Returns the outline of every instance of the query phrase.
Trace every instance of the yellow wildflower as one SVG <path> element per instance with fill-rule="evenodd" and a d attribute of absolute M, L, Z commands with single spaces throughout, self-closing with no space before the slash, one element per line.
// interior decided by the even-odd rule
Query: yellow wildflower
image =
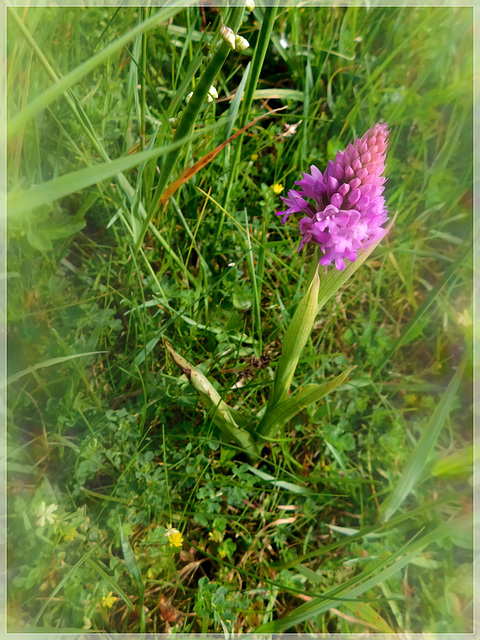
<path fill-rule="evenodd" d="M 182 536 L 180 532 L 176 529 L 172 528 L 169 528 L 166 532 L 170 547 L 180 547 L 182 546 L 184 541 Z"/>
<path fill-rule="evenodd" d="M 273 191 L 276 195 L 279 195 L 283 190 L 283 185 L 276 183 L 271 187 Z"/>
<path fill-rule="evenodd" d="M 218 556 L 222 559 L 226 557 L 227 553 L 225 549 L 221 547 L 218 550 Z"/>
<path fill-rule="evenodd" d="M 69 542 L 74 540 L 78 534 L 77 529 L 75 528 L 70 528 L 65 532 L 64 537 L 64 541 Z"/>
<path fill-rule="evenodd" d="M 117 599 L 114 595 L 113 597 L 113 592 L 110 591 L 107 596 L 102 596 L 102 601 L 101 603 L 102 607 L 107 609 L 112 608 L 113 605 Z"/>
<path fill-rule="evenodd" d="M 223 533 L 215 530 L 213 532 L 209 532 L 208 536 L 211 540 L 217 542 L 221 542 L 223 539 Z"/>
<path fill-rule="evenodd" d="M 259 156 L 257 153 L 255 153 L 251 155 L 251 160 L 254 161 L 258 160 Z"/>

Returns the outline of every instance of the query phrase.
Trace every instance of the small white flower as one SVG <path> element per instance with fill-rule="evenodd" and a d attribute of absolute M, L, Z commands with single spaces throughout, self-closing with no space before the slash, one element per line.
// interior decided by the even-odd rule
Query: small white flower
<path fill-rule="evenodd" d="M 174 128 L 178 125 L 178 117 L 171 117 L 173 118 L 169 118 L 169 120 L 168 120 L 171 126 Z"/>
<path fill-rule="evenodd" d="M 185 101 L 188 103 L 193 95 L 193 92 L 191 92 L 186 96 Z"/>
<path fill-rule="evenodd" d="M 252 11 L 254 10 L 255 6 L 254 0 L 246 0 L 246 4 L 245 5 L 247 10 L 251 12 Z"/>
<path fill-rule="evenodd" d="M 58 509 L 58 505 L 52 504 L 47 507 L 45 501 L 42 501 L 37 511 L 39 518 L 36 523 L 39 527 L 43 528 L 46 523 L 53 524 L 57 516 L 52 513 Z"/>
<path fill-rule="evenodd" d="M 220 34 L 225 43 L 233 50 L 235 50 L 235 35 L 231 28 L 229 28 L 225 25 L 223 23 L 220 30 Z"/>
<path fill-rule="evenodd" d="M 249 48 L 250 46 L 249 42 L 244 38 L 238 35 L 235 38 L 235 50 L 239 52 L 242 52 Z"/>
<path fill-rule="evenodd" d="M 209 90 L 209 96 L 213 99 L 218 99 L 218 93 L 215 87 L 213 86 L 211 86 Z"/>

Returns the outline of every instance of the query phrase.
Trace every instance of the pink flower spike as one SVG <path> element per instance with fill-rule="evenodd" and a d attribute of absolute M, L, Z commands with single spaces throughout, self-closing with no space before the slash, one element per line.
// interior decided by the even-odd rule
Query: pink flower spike
<path fill-rule="evenodd" d="M 282 197 L 288 209 L 276 213 L 282 216 L 283 224 L 292 213 L 300 213 L 303 217 L 300 223 L 301 240 L 299 251 L 310 242 L 320 246 L 323 255 L 319 261 L 323 266 L 333 262 L 338 270 L 345 270 L 345 259 L 354 262 L 357 257 L 357 251 L 368 248 L 372 243 L 385 235 L 386 231 L 383 227 L 389 218 L 382 192 L 386 178 L 382 177 L 385 166 L 385 156 L 389 132 L 386 124 L 377 123 L 366 132 L 361 138 L 348 145 L 346 150 L 337 152 L 335 161 L 329 161 L 323 174 L 316 166 L 312 165 L 309 173 L 304 173 L 303 178 L 295 183 L 300 189 L 289 191 L 288 198 Z"/>

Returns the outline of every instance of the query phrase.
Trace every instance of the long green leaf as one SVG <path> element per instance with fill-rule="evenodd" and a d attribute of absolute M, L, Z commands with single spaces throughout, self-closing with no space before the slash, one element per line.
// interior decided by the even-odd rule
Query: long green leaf
<path fill-rule="evenodd" d="M 316 402 L 336 389 L 346 378 L 355 367 L 351 367 L 337 376 L 332 380 L 321 385 L 313 384 L 308 385 L 293 397 L 288 397 L 286 401 L 281 402 L 274 406 L 272 410 L 267 410 L 264 418 L 260 424 L 258 430 L 259 433 L 266 438 L 272 437 L 276 431 L 282 427 L 307 406 Z"/>
<path fill-rule="evenodd" d="M 420 477 L 444 424 L 449 412 L 465 368 L 466 358 L 464 358 L 457 369 L 423 433 L 418 442 L 412 455 L 409 459 L 401 477 L 393 492 L 384 502 L 381 506 L 384 520 L 388 520 L 397 510 L 411 491 Z"/>
<path fill-rule="evenodd" d="M 119 516 L 118 519 L 121 545 L 126 567 L 135 580 L 137 586 L 139 597 L 140 623 L 140 632 L 145 633 L 146 624 L 144 607 L 145 585 L 135 555 L 128 539 L 123 530 L 122 523 Z"/>
<path fill-rule="evenodd" d="M 12 375 L 0 384 L 0 387 L 8 385 L 23 377 L 28 374 L 40 369 L 52 366 L 78 358 L 90 356 L 105 353 L 105 351 L 93 351 L 95 352 L 90 352 L 52 358 L 43 362 L 35 364 Z"/>
<path fill-rule="evenodd" d="M 113 578 L 101 567 L 92 559 L 88 558 L 85 562 L 117 593 L 118 593 L 130 610 L 134 610 L 134 606 L 130 600 L 128 596 Z"/>
<path fill-rule="evenodd" d="M 94 551 L 96 547 L 92 547 L 89 551 L 84 554 L 70 569 L 66 574 L 57 584 L 49 595 L 44 601 L 33 622 L 33 626 L 36 626 L 40 620 L 44 612 L 47 608 L 56 595 L 63 587 L 84 562 L 88 561 L 89 557 Z"/>
<path fill-rule="evenodd" d="M 71 87 L 78 82 L 96 67 L 104 62 L 120 50 L 129 42 L 138 35 L 156 26 L 161 22 L 167 21 L 183 8 L 180 6 L 165 6 L 152 17 L 138 25 L 77 67 L 37 97 L 8 123 L 8 137 L 17 133 L 29 120 L 33 118 Z M 13 8 L 9 11 L 19 27 L 25 29 L 23 24 Z"/>
<path fill-rule="evenodd" d="M 342 271 L 332 269 L 320 280 L 318 274 L 318 269 L 287 330 L 282 349 L 282 353 L 277 366 L 273 390 L 269 399 L 268 410 L 286 398 L 298 361 L 309 337 L 317 314 L 325 304 L 357 270 L 383 239 L 380 238 L 364 251 L 360 252 L 355 262 L 351 263 Z M 396 217 L 395 215 L 385 231 L 385 236 L 394 223 Z M 316 256 L 312 259 L 316 260 Z"/>
<path fill-rule="evenodd" d="M 446 523 L 419 539 L 410 543 L 374 568 L 368 568 L 360 574 L 349 580 L 344 584 L 329 590 L 324 594 L 297 608 L 294 612 L 283 618 L 262 625 L 253 631 L 260 634 L 281 633 L 298 624 L 327 612 L 333 607 L 341 606 L 343 599 L 353 600 L 372 588 L 394 575 L 413 560 L 427 546 L 472 525 L 469 517 L 465 517 L 453 522 Z M 391 565 L 383 569 L 386 564 Z"/>
<path fill-rule="evenodd" d="M 9 216 L 17 214 L 57 200 L 65 196 L 106 180 L 147 161 L 168 153 L 173 149 L 181 147 L 188 139 L 181 139 L 164 146 L 125 156 L 112 161 L 99 164 L 69 173 L 26 190 L 18 190 L 7 195 L 7 210 Z M 189 135 L 188 140 L 204 137 L 206 133 L 218 127 L 219 123 Z"/>

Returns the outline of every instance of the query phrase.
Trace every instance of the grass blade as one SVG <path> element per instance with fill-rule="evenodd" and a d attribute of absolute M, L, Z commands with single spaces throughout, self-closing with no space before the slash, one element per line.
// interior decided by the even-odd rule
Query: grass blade
<path fill-rule="evenodd" d="M 119 51 L 129 42 L 138 35 L 156 26 L 160 22 L 167 21 L 182 9 L 179 5 L 163 8 L 150 18 L 137 26 L 74 69 L 32 101 L 29 105 L 9 122 L 7 137 L 15 135 L 26 123 L 37 115 L 50 104 L 99 65 L 108 60 L 111 56 Z M 9 13 L 22 31 L 27 29 L 13 8 Z"/>
<path fill-rule="evenodd" d="M 137 584 L 139 599 L 140 621 L 140 632 L 145 633 L 146 624 L 144 606 L 145 587 L 135 555 L 128 539 L 123 529 L 121 521 L 119 516 L 119 526 L 120 540 L 123 554 L 127 568 Z"/>
<path fill-rule="evenodd" d="M 409 494 L 420 477 L 423 470 L 436 442 L 450 410 L 451 405 L 456 393 L 465 368 L 466 358 L 464 358 L 456 371 L 415 448 L 398 483 L 393 492 L 384 502 L 381 506 L 384 520 L 388 520 L 397 510 Z"/>
<path fill-rule="evenodd" d="M 105 351 L 93 351 L 95 352 L 90 352 L 53 358 L 40 363 L 38 363 L 16 373 L 11 375 L 8 379 L 2 383 L 4 387 L 29 374 L 40 369 L 52 366 L 77 358 L 90 356 L 105 353 Z"/>
<path fill-rule="evenodd" d="M 284 109 L 282 107 L 262 115 L 256 118 L 242 128 L 214 149 L 206 154 L 192 166 L 187 168 L 164 192 L 159 201 L 158 206 L 163 204 L 170 199 L 171 196 L 175 194 L 178 189 L 195 175 L 199 171 L 207 165 L 231 142 L 246 131 L 249 128 L 266 116 L 271 116 L 271 113 Z"/>
<path fill-rule="evenodd" d="M 94 551 L 96 547 L 92 547 L 89 551 L 80 558 L 71 568 L 68 572 L 53 589 L 48 598 L 44 601 L 33 622 L 33 626 L 36 626 L 42 616 L 44 612 L 56 595 L 63 587 L 67 583 L 70 578 L 79 568 L 84 562 L 88 562 L 89 557 Z"/>
<path fill-rule="evenodd" d="M 446 523 L 419 539 L 408 544 L 378 566 L 372 569 L 367 569 L 344 584 L 329 590 L 323 596 L 315 598 L 306 604 L 300 606 L 292 613 L 281 619 L 264 624 L 255 629 L 255 633 L 269 634 L 283 632 L 290 628 L 307 620 L 327 612 L 333 607 L 341 606 L 343 598 L 352 600 L 394 575 L 413 560 L 425 547 L 459 531 L 467 526 L 471 526 L 470 517 L 465 517 L 453 522 Z M 383 567 L 392 562 L 391 566 Z M 377 573 L 378 568 L 382 569 Z"/>
<path fill-rule="evenodd" d="M 452 277 L 459 274 L 459 269 L 464 262 L 470 255 L 474 244 L 468 243 L 467 249 L 461 254 L 457 260 L 450 265 L 441 278 L 430 291 L 412 317 L 402 334 L 384 358 L 375 369 L 375 375 L 378 376 L 383 368 L 389 361 L 397 350 L 402 346 L 408 343 L 414 336 L 417 330 L 418 324 L 435 301 L 439 293 L 448 283 Z"/>
<path fill-rule="evenodd" d="M 295 494 L 306 495 L 311 495 L 314 493 L 310 489 L 304 486 L 292 483 L 286 481 L 278 480 L 273 476 L 258 469 L 249 465 L 246 465 L 251 473 L 277 487 L 285 489 L 290 492 Z"/>
<path fill-rule="evenodd" d="M 86 563 L 117 593 L 118 593 L 129 609 L 133 610 L 134 606 L 127 595 L 114 579 L 101 567 L 93 560 L 91 558 L 87 558 Z"/>
<path fill-rule="evenodd" d="M 209 91 L 221 69 L 230 51 L 226 43 L 222 42 L 219 48 L 213 56 L 200 78 L 184 111 L 174 135 L 174 142 L 187 138 L 191 132 L 199 112 Z M 170 178 L 181 150 L 181 144 L 171 148 L 166 158 L 152 199 L 152 203 L 141 231 L 136 241 L 135 250 L 138 251 L 140 247 L 147 229 Z M 230 26 L 235 33 L 239 27 L 244 13 L 244 6 L 233 8 L 231 17 Z"/>
<path fill-rule="evenodd" d="M 244 94 L 240 122 L 241 127 L 245 124 L 249 116 L 251 106 L 269 43 L 278 7 L 278 0 L 274 0 L 272 6 L 266 7 L 262 22 L 262 25 L 258 39 L 250 66 Z M 237 142 L 234 151 L 233 158 L 230 163 L 229 177 L 223 202 L 223 209 L 227 209 L 232 186 L 236 179 L 238 174 L 238 168 L 240 164 L 240 157 L 243 144 L 243 133 Z M 224 219 L 224 212 L 222 211 L 215 235 L 215 243 L 217 242 L 222 230 Z"/>
<path fill-rule="evenodd" d="M 10 216 L 35 208 L 44 204 L 50 203 L 72 193 L 80 191 L 85 188 L 104 181 L 136 166 L 170 152 L 174 149 L 180 148 L 188 140 L 182 139 L 164 146 L 125 156 L 112 161 L 99 164 L 69 173 L 26 190 L 18 190 L 7 195 L 7 209 Z M 204 136 L 209 131 L 217 128 L 220 124 L 215 124 L 189 136 L 189 140 Z"/>

